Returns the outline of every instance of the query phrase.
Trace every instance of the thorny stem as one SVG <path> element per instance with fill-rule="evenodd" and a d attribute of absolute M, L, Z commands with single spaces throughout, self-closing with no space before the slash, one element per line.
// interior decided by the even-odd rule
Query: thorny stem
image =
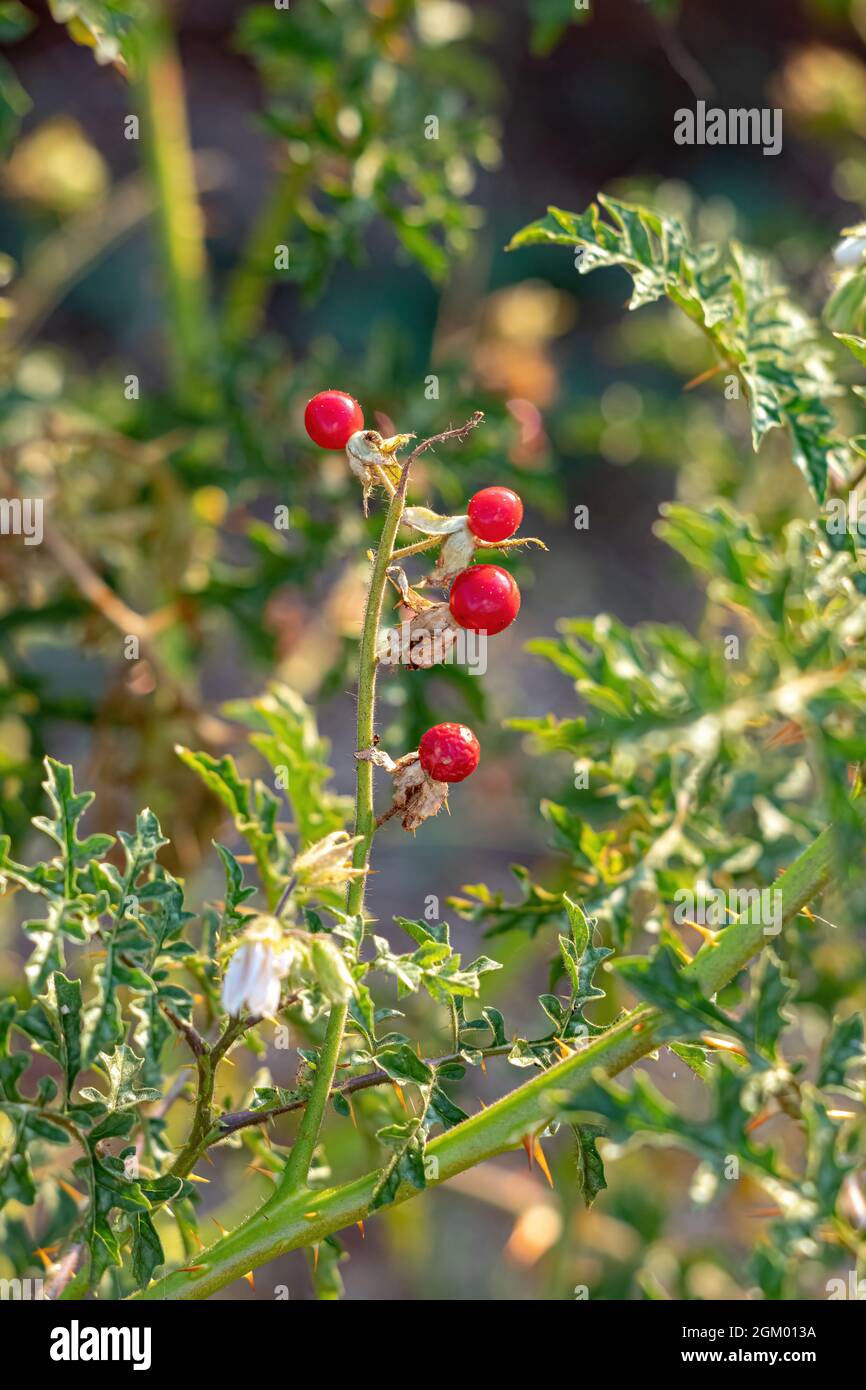
<path fill-rule="evenodd" d="M 307 1105 L 307 1095 L 301 1095 L 281 1105 L 261 1109 L 240 1111 L 222 1115 L 209 1138 L 209 1144 L 216 1143 L 240 1129 L 265 1124 L 281 1116 L 303 1108 Z M 399 1084 L 384 1070 L 376 1070 L 351 1077 L 346 1081 L 333 1087 L 330 1094 L 332 1098 L 338 1095 L 348 1097 L 359 1091 L 385 1085 Z M 464 1056 L 455 1042 L 455 1050 L 445 1056 L 424 1059 L 428 1066 L 434 1068 L 461 1062 Z M 478 1049 L 485 1058 L 506 1055 L 514 1045 L 510 1042 L 485 1049 Z M 554 1039 L 550 1036 L 542 1039 L 533 1040 L 529 1045 L 538 1046 L 551 1043 Z"/>
<path fill-rule="evenodd" d="M 375 735 L 375 698 L 378 637 L 388 572 L 401 522 L 412 464 L 427 448 L 453 438 L 462 442 L 484 417 L 477 411 L 466 424 L 421 441 L 403 463 L 399 481 L 389 503 L 372 572 L 360 642 L 356 742 L 358 751 L 372 747 Z M 348 1002 L 332 1007 L 317 1064 L 315 1078 L 291 1154 L 276 1187 L 272 1201 L 277 1202 L 306 1185 L 341 1050 L 349 1008 Z M 373 766 L 368 760 L 357 761 L 354 835 L 360 837 L 353 851 L 353 867 L 367 870 L 376 824 L 373 794 Z M 359 874 L 347 888 L 346 912 L 351 915 L 363 914 L 366 874 Z"/>
<path fill-rule="evenodd" d="M 527 1082 L 482 1111 L 432 1140 L 427 1151 L 438 1163 L 437 1184 L 520 1144 L 525 1136 L 539 1132 L 561 1108 L 563 1097 L 572 1098 L 599 1068 L 611 1077 L 656 1049 L 664 1037 L 667 1018 L 663 1010 L 642 1004 L 586 1047 Z M 366 1218 L 381 1174 L 377 1171 L 344 1186 L 312 1194 L 307 1191 L 267 1204 L 229 1235 L 198 1256 L 196 1271 L 175 1271 L 135 1296 L 144 1299 L 202 1299 L 254 1268 L 294 1249 L 315 1245 L 334 1232 Z M 739 973 L 767 941 L 761 926 L 737 922 L 730 925 L 702 949 L 685 971 L 710 998 Z M 775 885 L 782 894 L 782 921 L 787 924 L 826 887 L 835 860 L 831 829 L 824 831 L 794 862 Z M 406 1184 L 394 1197 L 399 1204 L 418 1194 Z"/>
<path fill-rule="evenodd" d="M 212 1045 L 207 1044 L 194 1030 L 181 1025 L 181 1021 L 166 1010 L 170 1019 L 186 1037 L 195 1056 L 198 1082 L 193 1123 L 186 1143 L 170 1169 L 170 1174 L 185 1178 L 192 1170 L 200 1155 L 208 1146 L 210 1132 L 213 1126 L 213 1097 L 218 1066 L 237 1039 L 258 1020 L 254 1017 L 231 1017 L 218 1040 Z"/>

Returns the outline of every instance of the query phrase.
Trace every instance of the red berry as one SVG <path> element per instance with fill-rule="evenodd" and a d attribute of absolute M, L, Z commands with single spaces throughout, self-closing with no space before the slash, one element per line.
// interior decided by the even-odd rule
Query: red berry
<path fill-rule="evenodd" d="M 312 441 L 324 449 L 339 450 L 344 449 L 352 434 L 364 428 L 364 418 L 360 405 L 349 395 L 341 391 L 330 389 L 316 394 L 308 403 L 305 410 L 305 427 Z"/>
<path fill-rule="evenodd" d="M 465 725 L 453 723 L 442 723 L 428 729 L 420 740 L 418 752 L 422 768 L 434 780 L 448 783 L 462 781 L 476 769 L 480 756 L 480 746 L 474 733 Z"/>
<path fill-rule="evenodd" d="M 504 486 L 491 486 L 481 490 L 472 497 L 467 508 L 469 528 L 476 537 L 487 542 L 498 543 L 511 537 L 521 524 L 524 511 L 522 501 L 514 491 Z"/>
<path fill-rule="evenodd" d="M 491 635 L 501 632 L 516 618 L 520 608 L 520 591 L 513 577 L 500 566 L 488 564 L 470 566 L 458 574 L 451 588 L 449 603 L 451 613 L 458 624 L 464 628 L 484 632 Z"/>

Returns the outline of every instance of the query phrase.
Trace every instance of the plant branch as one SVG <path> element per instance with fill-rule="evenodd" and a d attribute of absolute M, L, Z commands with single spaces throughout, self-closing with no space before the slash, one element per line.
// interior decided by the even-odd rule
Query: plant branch
<path fill-rule="evenodd" d="M 420 442 L 408 457 L 404 466 L 404 477 L 408 477 L 408 471 L 416 460 L 428 449 L 440 443 L 452 440 L 462 443 L 474 429 L 480 425 L 484 417 L 483 411 L 476 411 L 464 425 L 449 429 L 439 434 L 430 437 Z M 401 476 L 401 485 L 405 493 L 405 484 Z"/>
<path fill-rule="evenodd" d="M 217 1122 L 210 1143 L 215 1143 L 242 1128 L 269 1123 L 274 1119 L 305 1107 L 309 1098 L 303 1094 L 281 1105 L 260 1109 L 238 1111 L 222 1115 Z M 352 1077 L 331 1089 L 330 1098 L 340 1095 L 347 1097 L 363 1090 L 383 1085 L 398 1085 L 387 1072 L 379 1069 Z M 462 1058 L 461 1051 L 456 1050 L 443 1057 L 425 1059 L 428 1066 L 435 1068 L 460 1062 Z M 510 1043 L 480 1050 L 485 1058 L 508 1054 L 514 1044 Z M 538 1046 L 552 1042 L 552 1037 L 532 1041 L 529 1046 Z"/>
<path fill-rule="evenodd" d="M 520 1144 L 524 1136 L 537 1132 L 554 1117 L 564 1095 L 572 1096 L 600 1070 L 612 1077 L 657 1048 L 665 1034 L 666 1015 L 660 1009 L 642 1004 L 586 1047 L 530 1080 L 484 1110 L 432 1140 L 426 1151 L 438 1161 L 438 1183 Z M 203 1299 L 248 1271 L 291 1250 L 319 1243 L 328 1235 L 366 1217 L 381 1174 L 375 1171 L 347 1185 L 316 1193 L 291 1194 L 265 1204 L 236 1230 L 199 1256 L 195 1272 L 175 1271 L 135 1296 L 144 1299 Z M 720 932 L 713 943 L 705 945 L 685 971 L 710 998 L 739 972 L 767 941 L 761 926 L 735 922 Z M 828 828 L 797 859 L 775 884 L 782 895 L 782 921 L 787 924 L 824 889 L 829 879 L 834 861 L 832 833 Z M 417 1195 L 416 1189 L 405 1185 L 394 1198 L 398 1204 Z"/>
<path fill-rule="evenodd" d="M 231 276 L 226 294 L 223 328 L 224 339 L 230 348 L 237 349 L 247 341 L 261 324 L 268 294 L 273 281 L 275 248 L 280 244 L 293 220 L 298 197 L 310 174 L 307 166 L 292 163 L 280 172 L 252 229 L 238 265 Z"/>
<path fill-rule="evenodd" d="M 182 71 L 163 0 L 154 0 L 149 16 L 141 25 L 138 88 L 147 163 L 156 195 L 160 239 L 172 325 L 171 336 L 176 386 L 182 398 L 196 405 L 209 352 L 207 272 L 203 217 L 198 197 L 188 127 Z"/>
<path fill-rule="evenodd" d="M 231 1017 L 217 1041 L 210 1045 L 193 1029 L 186 1025 L 168 1010 L 164 1010 L 172 1023 L 181 1031 L 189 1043 L 196 1060 L 197 1088 L 193 1121 L 188 1139 L 169 1170 L 174 1176 L 185 1177 L 190 1173 L 201 1154 L 208 1147 L 213 1124 L 213 1099 L 217 1067 L 236 1040 L 251 1026 L 259 1020 L 255 1017 Z"/>
<path fill-rule="evenodd" d="M 429 447 L 448 440 L 463 441 L 484 417 L 477 411 L 463 426 L 442 432 L 419 443 L 403 463 L 398 485 L 391 496 L 373 566 L 359 649 L 359 665 L 356 748 L 368 749 L 375 740 L 375 693 L 378 662 L 377 647 L 388 572 L 401 522 L 412 464 Z M 299 1188 L 305 1188 L 340 1054 L 350 1004 L 333 1005 L 327 1024 L 313 1085 L 290 1157 L 276 1188 L 273 1200 L 278 1201 Z M 368 760 L 357 761 L 354 834 L 358 839 L 353 852 L 353 867 L 367 870 L 376 826 L 373 793 L 373 766 Z M 360 874 L 348 885 L 346 909 L 350 915 L 363 914 L 366 874 Z"/>
<path fill-rule="evenodd" d="M 397 489 L 390 501 L 373 567 L 359 650 L 359 674 L 356 743 L 359 748 L 370 747 L 374 738 L 378 635 L 389 566 L 403 511 L 412 456 L 404 464 Z M 333 1006 L 327 1024 L 314 1082 L 292 1152 L 276 1189 L 275 1197 L 305 1186 L 337 1066 L 348 1014 L 348 1003 Z M 357 762 L 354 834 L 360 838 L 353 851 L 353 867 L 367 868 L 376 825 L 373 798 L 373 771 L 370 762 Z M 347 912 L 354 915 L 364 911 L 365 874 L 351 880 L 347 893 Z"/>

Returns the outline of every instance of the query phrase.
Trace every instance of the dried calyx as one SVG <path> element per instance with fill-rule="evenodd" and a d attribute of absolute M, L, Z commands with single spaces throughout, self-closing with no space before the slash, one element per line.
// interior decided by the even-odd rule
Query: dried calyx
<path fill-rule="evenodd" d="M 416 436 L 409 434 L 399 434 L 386 439 L 377 430 L 357 430 L 346 443 L 346 453 L 352 472 L 362 481 L 365 516 L 370 495 L 377 486 L 381 487 L 389 494 L 393 494 L 399 483 L 402 465 L 396 460 L 396 453 Z"/>
<path fill-rule="evenodd" d="M 381 768 L 393 776 L 393 798 L 390 808 L 377 819 L 378 826 L 399 814 L 404 830 L 413 831 L 425 820 L 436 815 L 447 802 L 449 784 L 465 780 L 477 767 L 480 756 L 480 746 L 474 733 L 466 725 L 446 723 L 429 728 L 420 740 L 419 749 L 406 754 L 395 761 L 383 750 L 377 747 L 356 752 L 355 757 Z"/>

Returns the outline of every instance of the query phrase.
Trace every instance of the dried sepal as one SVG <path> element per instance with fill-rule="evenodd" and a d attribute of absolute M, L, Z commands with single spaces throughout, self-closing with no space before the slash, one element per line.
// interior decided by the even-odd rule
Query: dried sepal
<path fill-rule="evenodd" d="M 426 582 L 437 587 L 446 587 L 454 577 L 470 564 L 473 557 L 476 541 L 469 528 L 467 515 L 441 515 L 425 507 L 412 506 L 405 509 L 402 520 L 411 528 L 431 537 L 443 537 L 443 542 L 434 570 Z"/>
<path fill-rule="evenodd" d="M 447 587 L 465 569 L 472 563 L 477 542 L 468 527 L 467 523 L 449 535 L 441 547 L 435 566 L 427 581 L 431 585 L 437 587 Z"/>
<path fill-rule="evenodd" d="M 399 665 L 411 670 L 428 669 L 445 661 L 454 645 L 461 630 L 453 617 L 446 602 L 430 604 L 396 628 L 384 630 L 379 636 L 378 657 L 383 664 L 395 666 Z"/>
<path fill-rule="evenodd" d="M 393 564 L 387 569 L 386 573 L 389 580 L 399 593 L 402 604 L 414 614 L 419 614 L 434 606 L 433 601 L 428 599 L 412 588 L 404 570 L 399 565 Z"/>
<path fill-rule="evenodd" d="M 409 506 L 404 509 L 402 520 L 410 528 L 430 536 L 445 536 L 459 531 L 467 525 L 468 519 L 466 515 L 441 515 L 426 507 Z"/>
<path fill-rule="evenodd" d="M 380 486 L 392 495 L 400 480 L 402 468 L 395 456 L 396 452 L 416 436 L 409 434 L 402 434 L 386 439 L 377 430 L 360 430 L 351 436 L 346 445 L 346 453 L 351 469 L 362 482 L 364 509 L 366 515 L 369 496 L 375 487 Z"/>
<path fill-rule="evenodd" d="M 514 537 L 498 542 L 483 541 L 470 530 L 468 515 L 443 516 L 427 508 L 414 506 L 404 509 L 403 520 L 410 528 L 434 538 L 441 537 L 443 542 L 434 568 L 424 583 L 434 587 L 447 588 L 459 574 L 472 563 L 476 550 L 507 550 L 524 546 L 536 546 L 546 550 L 544 543 L 536 537 Z"/>
<path fill-rule="evenodd" d="M 448 784 L 434 780 L 422 769 L 417 751 L 410 752 L 395 762 L 384 750 L 372 748 L 356 752 L 355 757 L 359 760 L 369 761 L 388 772 L 394 778 L 394 793 L 391 806 L 378 820 L 379 825 L 399 814 L 404 831 L 414 832 L 426 819 L 436 815 L 447 802 Z"/>

